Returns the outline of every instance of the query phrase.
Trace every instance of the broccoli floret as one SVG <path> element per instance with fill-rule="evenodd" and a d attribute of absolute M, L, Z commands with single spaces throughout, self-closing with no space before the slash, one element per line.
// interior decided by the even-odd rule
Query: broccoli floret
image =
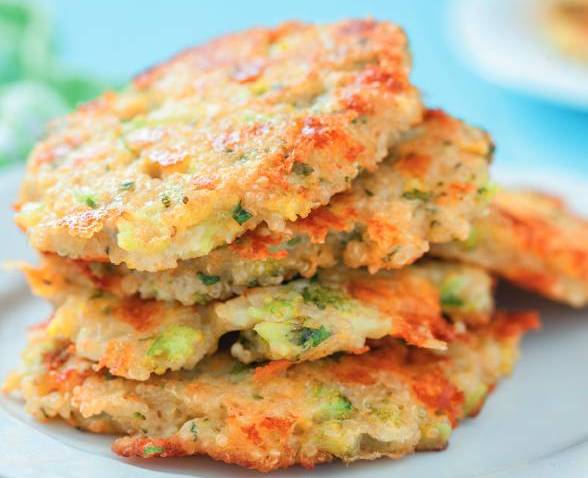
<path fill-rule="evenodd" d="M 201 339 L 201 333 L 191 327 L 180 325 L 174 325 L 163 331 L 158 337 L 157 335 L 147 352 L 148 356 L 160 358 L 165 358 L 172 361 L 178 361 L 190 356 L 196 343 Z"/>
<path fill-rule="evenodd" d="M 457 307 L 464 307 L 465 302 L 461 295 L 464 285 L 464 281 L 463 277 L 457 276 L 452 276 L 443 281 L 440 288 L 440 298 L 442 307 L 452 308 Z"/>
<path fill-rule="evenodd" d="M 153 445 L 146 445 L 143 450 L 143 453 L 145 457 L 146 457 L 158 454 L 164 452 L 164 448 L 162 447 L 157 446 Z"/>
<path fill-rule="evenodd" d="M 232 214 L 232 218 L 240 225 L 244 224 L 247 221 L 253 217 L 253 215 L 248 211 L 241 206 L 241 202 L 233 209 Z"/>
<path fill-rule="evenodd" d="M 349 399 L 334 389 L 320 385 L 315 387 L 313 395 L 320 400 L 319 408 L 315 414 L 314 419 L 319 422 L 330 420 L 341 420 L 349 418 L 353 412 L 353 405 Z"/>
<path fill-rule="evenodd" d="M 321 325 L 318 329 L 304 327 L 291 331 L 291 339 L 293 343 L 304 348 L 316 347 L 331 336 L 333 334 L 328 329 Z"/>
<path fill-rule="evenodd" d="M 220 281 L 220 277 L 216 275 L 208 275 L 198 271 L 197 275 L 200 280 L 204 285 L 208 286 L 213 285 L 219 282 Z"/>
<path fill-rule="evenodd" d="M 339 291 L 334 289 L 316 284 L 305 287 L 302 291 L 302 295 L 303 299 L 306 304 L 313 304 L 322 311 L 328 306 L 340 307 L 345 303 L 346 299 L 345 295 Z"/>

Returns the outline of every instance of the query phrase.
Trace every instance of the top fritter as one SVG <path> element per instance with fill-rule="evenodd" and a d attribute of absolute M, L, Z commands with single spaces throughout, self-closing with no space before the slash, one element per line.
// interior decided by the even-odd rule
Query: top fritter
<path fill-rule="evenodd" d="M 227 36 L 186 51 L 170 61 L 143 74 L 121 93 L 108 93 L 52 125 L 49 136 L 32 151 L 15 218 L 37 249 L 88 260 L 107 257 L 112 263 L 125 263 L 131 268 L 153 271 L 175 267 L 177 260 L 203 256 L 264 221 L 274 230 L 281 230 L 285 221 L 307 216 L 311 209 L 328 202 L 331 195 L 346 189 L 361 169 L 373 170 L 399 135 L 421 119 L 420 95 L 409 83 L 410 60 L 404 33 L 392 24 L 367 20 L 353 20 L 325 26 L 289 23 L 274 29 L 261 28 Z"/>

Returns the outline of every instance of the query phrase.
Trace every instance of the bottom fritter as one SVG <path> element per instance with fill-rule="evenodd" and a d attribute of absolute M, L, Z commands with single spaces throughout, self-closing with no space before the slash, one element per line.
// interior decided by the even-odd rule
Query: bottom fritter
<path fill-rule="evenodd" d="M 294 364 L 282 360 L 249 367 L 222 351 L 206 359 L 191 371 L 172 372 L 140 382 L 114 377 L 105 371 L 93 371 L 92 363 L 76 356 L 72 343 L 48 337 L 43 326 L 32 331 L 30 342 L 23 356 L 26 368 L 10 378 L 5 386 L 6 391 L 20 391 L 26 401 L 27 410 L 38 419 L 61 417 L 74 426 L 98 433 L 117 433 L 127 435 L 116 440 L 112 448 L 117 454 L 129 457 L 162 457 L 203 454 L 218 460 L 264 471 L 300 464 L 306 467 L 336 459 L 347 462 L 384 456 L 396 458 L 417 450 L 438 450 L 446 447 L 452 430 L 460 420 L 479 411 L 486 397 L 500 378 L 510 373 L 518 354 L 518 343 L 523 332 L 538 325 L 535 313 L 498 313 L 490 324 L 460 336 L 443 352 L 418 349 L 392 339 L 373 342 L 371 351 L 360 355 L 338 354 L 312 362 Z"/>

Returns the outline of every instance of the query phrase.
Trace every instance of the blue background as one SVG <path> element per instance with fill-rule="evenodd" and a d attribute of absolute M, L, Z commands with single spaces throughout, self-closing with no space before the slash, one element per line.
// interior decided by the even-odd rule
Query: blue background
<path fill-rule="evenodd" d="M 588 175 L 588 114 L 513 93 L 485 82 L 458 59 L 451 46 L 451 28 L 447 16 L 447 2 L 442 0 L 318 1 L 268 1 L 262 0 L 205 2 L 182 0 L 153 1 L 119 0 L 82 1 L 78 0 L 52 0 L 47 2 L 55 17 L 61 46 L 61 58 L 65 64 L 106 79 L 121 83 L 135 73 L 166 58 L 181 48 L 204 41 L 212 36 L 257 25 L 272 25 L 289 18 L 326 22 L 353 16 L 372 16 L 397 22 L 409 32 L 415 62 L 414 81 L 422 89 L 427 105 L 440 107 L 477 125 L 481 125 L 492 133 L 498 146 L 497 161 L 519 167 L 538 168 L 556 168 Z"/>

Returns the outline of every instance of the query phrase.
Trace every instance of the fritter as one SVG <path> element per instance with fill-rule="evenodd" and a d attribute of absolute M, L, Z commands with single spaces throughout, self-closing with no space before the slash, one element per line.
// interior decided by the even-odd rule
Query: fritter
<path fill-rule="evenodd" d="M 417 259 L 429 249 L 429 244 L 468 238 L 471 220 L 480 214 L 488 201 L 488 166 L 493 147 L 487 134 L 437 110 L 431 110 L 426 113 L 424 122 L 406 134 L 375 173 L 364 172 L 354 181 L 350 190 L 335 196 L 328 205 L 315 210 L 305 219 L 287 223 L 285 231 L 278 233 L 261 227 L 244 235 L 229 246 L 217 248 L 205 257 L 179 262 L 177 268 L 154 273 L 130 270 L 126 267 L 48 257 L 52 268 L 56 268 L 90 286 L 103 288 L 122 296 L 138 293 L 144 298 L 163 300 L 177 300 L 187 305 L 206 302 L 212 299 L 225 299 L 242 292 L 246 287 L 278 284 L 298 274 L 310 278 L 319 267 L 330 267 L 341 260 L 349 267 L 367 266 L 372 271 L 404 267 Z"/>
<path fill-rule="evenodd" d="M 287 366 L 282 361 L 246 368 L 222 351 L 208 358 L 191 371 L 170 373 L 141 382 L 111 377 L 104 371 L 95 373 L 91 363 L 76 356 L 70 343 L 48 337 L 44 329 L 36 329 L 24 354 L 25 370 L 7 380 L 5 391 L 21 390 L 28 412 L 41 420 L 58 417 L 77 427 L 97 433 L 116 433 L 127 435 L 114 441 L 113 450 L 121 456 L 148 458 L 203 454 L 222 461 L 264 471 L 300 464 L 307 467 L 337 459 L 347 462 L 384 456 L 397 458 L 417 450 L 440 450 L 446 447 L 452 430 L 461 419 L 477 414 L 498 380 L 511 372 L 518 355 L 518 345 L 522 332 L 539 324 L 534 313 L 499 314 L 491 324 L 462 336 L 444 353 L 414 348 L 392 340 L 380 342 L 369 353 L 334 357 Z"/>
<path fill-rule="evenodd" d="M 276 28 L 259 28 L 225 36 L 189 50 L 142 74 L 120 93 L 109 92 L 54 124 L 48 136 L 32 151 L 15 218 L 35 248 L 74 258 L 127 264 L 129 268 L 154 271 L 176 267 L 176 261 L 203 256 L 263 222 L 272 230 L 284 230 L 285 221 L 307 216 L 313 208 L 326 204 L 333 194 L 346 190 L 362 169 L 373 170 L 402 133 L 422 118 L 422 107 L 417 90 L 409 83 L 410 61 L 405 34 L 396 25 L 372 20 L 350 20 L 327 25 L 286 23 Z"/>
<path fill-rule="evenodd" d="M 372 273 L 382 269 L 401 268 L 413 262 L 429 250 L 429 243 L 442 243 L 469 236 L 471 220 L 478 216 L 487 205 L 490 191 L 488 168 L 495 147 L 487 133 L 454 118 L 439 110 L 428 110 L 424 122 L 407 133 L 399 144 L 391 150 L 390 159 L 380 166 L 376 173 L 360 176 L 352 189 L 337 196 L 329 206 L 321 208 L 307 218 L 291 224 L 294 231 L 306 233 L 315 242 L 322 242 L 330 231 L 347 232 L 343 254 L 345 264 L 350 267 L 367 266 Z"/>
<path fill-rule="evenodd" d="M 588 0 L 550 0 L 547 7 L 544 17 L 544 24 L 545 30 L 553 44 L 566 54 L 581 61 L 588 62 Z"/>
<path fill-rule="evenodd" d="M 508 190 L 502 189 L 494 198 L 488 215 L 477 219 L 469 240 L 434 247 L 433 253 L 442 257 L 465 261 L 483 267 L 523 287 L 539 293 L 554 300 L 578 307 L 588 305 L 588 221 L 572 213 L 560 199 L 541 192 Z"/>
<path fill-rule="evenodd" d="M 464 327 L 456 329 L 443 318 L 443 301 L 449 304 L 446 313 L 455 313 L 457 303 L 464 305 L 463 310 L 475 310 L 474 318 L 491 313 L 492 293 L 490 285 L 479 298 L 478 270 L 466 267 L 429 264 L 392 272 L 383 272 L 373 275 L 361 270 L 353 271 L 342 269 L 325 270 L 312 279 L 300 279 L 281 285 L 247 290 L 243 295 L 223 303 L 214 303 L 207 306 L 183 306 L 174 302 L 143 301 L 135 297 L 121 298 L 99 291 L 68 286 L 65 278 L 51 270 L 29 270 L 28 274 L 33 291 L 59 304 L 47 327 L 47 334 L 53 338 L 72 342 L 79 356 L 95 362 L 97 368 L 106 368 L 111 374 L 137 380 L 145 380 L 152 374 L 161 374 L 168 370 L 190 369 L 205 356 L 215 352 L 221 337 L 230 332 L 242 332 L 231 348 L 232 354 L 245 363 L 269 359 L 295 361 L 315 360 L 339 352 L 363 353 L 367 351 L 366 340 L 392 336 L 421 347 L 441 349 Z M 451 286 L 455 281 L 466 287 Z"/>

